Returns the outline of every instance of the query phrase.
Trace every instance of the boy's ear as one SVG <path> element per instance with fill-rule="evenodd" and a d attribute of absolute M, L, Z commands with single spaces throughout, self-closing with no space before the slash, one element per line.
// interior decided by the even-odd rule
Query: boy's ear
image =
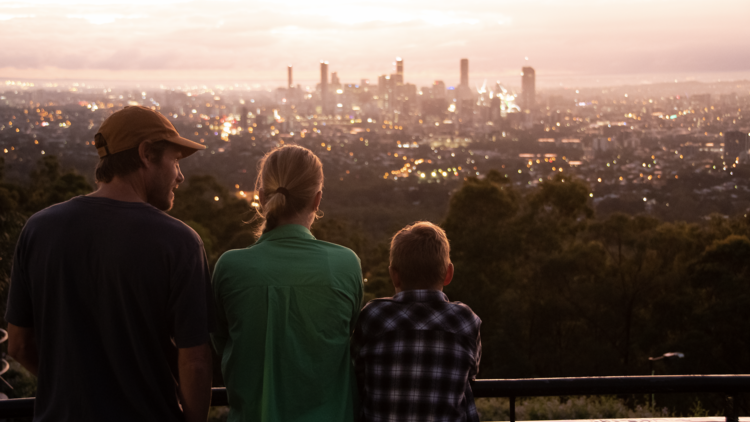
<path fill-rule="evenodd" d="M 398 272 L 394 270 L 390 265 L 389 267 L 389 274 L 393 285 L 397 293 L 401 291 L 401 287 L 402 287 L 400 278 L 399 277 Z"/>
<path fill-rule="evenodd" d="M 446 286 L 450 284 L 453 278 L 454 272 L 454 265 L 451 263 L 449 263 L 447 269 L 445 280 L 444 280 L 442 286 Z"/>

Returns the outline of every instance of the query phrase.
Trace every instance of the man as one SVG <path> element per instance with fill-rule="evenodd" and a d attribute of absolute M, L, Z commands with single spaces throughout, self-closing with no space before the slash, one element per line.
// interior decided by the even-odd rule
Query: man
<path fill-rule="evenodd" d="M 191 228 L 164 213 L 172 207 L 175 188 L 184 180 L 178 160 L 206 147 L 181 137 L 166 117 L 145 107 L 131 106 L 112 114 L 101 126 L 94 140 L 100 159 L 96 169 L 98 191 L 50 207 L 30 217 L 22 232 L 15 251 L 6 319 L 9 323 L 9 354 L 39 378 L 34 421 L 206 421 L 210 401 L 211 359 L 208 334 L 214 324 L 209 272 L 201 239 Z"/>
<path fill-rule="evenodd" d="M 362 400 L 360 422 L 379 421 L 479 421 L 469 381 L 476 377 L 481 356 L 480 319 L 468 306 L 459 302 L 450 302 L 442 289 L 452 281 L 454 269 L 449 257 L 450 247 L 444 230 L 428 222 L 419 222 L 401 229 L 392 239 L 389 271 L 396 293 L 393 297 L 372 300 L 361 311 L 351 342 L 352 354 Z"/>

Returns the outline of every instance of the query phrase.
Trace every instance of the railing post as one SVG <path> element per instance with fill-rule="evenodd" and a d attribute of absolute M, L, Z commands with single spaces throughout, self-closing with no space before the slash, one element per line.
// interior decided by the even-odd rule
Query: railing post
<path fill-rule="evenodd" d="M 738 403 L 739 393 L 734 393 L 727 396 L 726 399 L 725 414 L 726 422 L 739 422 L 739 407 Z"/>
<path fill-rule="evenodd" d="M 513 396 L 509 397 L 510 409 L 510 414 L 509 416 L 510 422 L 515 422 L 516 420 L 515 407 L 515 398 L 516 397 Z"/>

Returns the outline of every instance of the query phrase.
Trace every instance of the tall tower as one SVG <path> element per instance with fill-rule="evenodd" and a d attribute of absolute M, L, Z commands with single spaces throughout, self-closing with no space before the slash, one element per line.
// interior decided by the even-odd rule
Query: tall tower
<path fill-rule="evenodd" d="M 464 86 L 468 88 L 469 78 L 469 63 L 468 59 L 463 58 L 465 59 L 461 59 L 460 64 L 460 85 Z"/>
<path fill-rule="evenodd" d="M 397 56 L 396 61 L 396 82 L 399 86 L 404 84 L 404 66 L 403 59 Z"/>
<path fill-rule="evenodd" d="M 293 80 L 292 65 L 288 65 L 288 87 L 289 89 L 293 88 Z"/>
<path fill-rule="evenodd" d="M 321 69 L 320 67 L 321 75 L 321 80 L 320 84 L 321 92 L 321 106 L 324 114 L 327 113 L 328 93 L 328 61 L 321 61 Z"/>
<path fill-rule="evenodd" d="M 522 100 L 522 106 L 524 111 L 529 110 L 535 105 L 535 70 L 531 67 L 522 67 L 522 95 L 521 93 Z"/>

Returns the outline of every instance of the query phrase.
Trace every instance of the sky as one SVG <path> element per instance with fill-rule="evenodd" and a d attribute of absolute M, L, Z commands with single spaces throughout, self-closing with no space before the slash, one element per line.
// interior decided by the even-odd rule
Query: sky
<path fill-rule="evenodd" d="M 750 79 L 750 0 L 489 0 L 380 0 L 376 2 L 347 0 L 201 1 L 165 0 L 0 0 L 0 80 L 88 80 L 158 82 L 236 82 L 283 85 L 288 64 L 294 67 L 295 83 L 311 85 L 319 78 L 319 61 L 328 60 L 330 71 L 337 72 L 342 82 L 377 81 L 378 75 L 393 73 L 395 57 L 404 58 L 406 81 L 423 85 L 435 80 L 458 84 L 460 58 L 470 59 L 470 83 L 479 86 L 497 81 L 518 86 L 521 66 L 534 66 L 539 86 L 623 84 L 670 81 L 674 79 L 707 81 Z"/>

